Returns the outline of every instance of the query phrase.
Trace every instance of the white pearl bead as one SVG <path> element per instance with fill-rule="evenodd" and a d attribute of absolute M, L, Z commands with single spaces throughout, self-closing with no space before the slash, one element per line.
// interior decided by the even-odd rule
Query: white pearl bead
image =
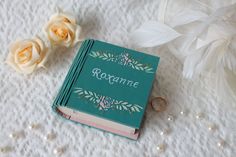
<path fill-rule="evenodd" d="M 168 115 L 168 119 L 167 117 L 168 121 L 174 121 L 174 116 L 172 115 Z"/>
<path fill-rule="evenodd" d="M 168 135 L 170 133 L 170 129 L 165 129 L 161 131 L 160 134 L 160 135 L 164 136 L 162 135 Z"/>
<path fill-rule="evenodd" d="M 0 152 L 2 153 L 6 153 L 11 151 L 13 149 L 9 146 L 4 146 L 6 147 L 0 147 Z"/>
<path fill-rule="evenodd" d="M 60 154 L 64 153 L 64 148 L 55 148 L 53 151 L 54 154 L 57 155 L 62 155 Z"/>
<path fill-rule="evenodd" d="M 16 133 L 10 133 L 9 136 L 10 138 L 14 138 L 15 139 L 19 138 L 19 135 Z"/>
<path fill-rule="evenodd" d="M 211 131 L 215 131 L 216 129 L 216 128 L 215 124 L 212 124 L 208 125 L 208 130 Z"/>
<path fill-rule="evenodd" d="M 181 116 L 182 115 L 185 115 L 185 112 L 184 111 L 180 111 Z"/>
<path fill-rule="evenodd" d="M 166 146 L 164 144 L 160 144 L 155 148 L 160 152 L 166 151 L 165 150 Z"/>
<path fill-rule="evenodd" d="M 37 129 L 41 126 L 40 125 L 35 123 L 33 123 L 28 126 L 28 127 L 30 130 Z"/>
<path fill-rule="evenodd" d="M 25 135 L 24 131 L 16 131 L 18 132 L 14 132 L 9 134 L 9 138 L 16 139 L 25 137 Z"/>
<path fill-rule="evenodd" d="M 0 150 L 1 153 L 5 153 L 6 151 L 4 147 L 1 147 Z"/>
<path fill-rule="evenodd" d="M 217 144 L 217 145 L 219 148 L 223 148 L 225 145 L 225 141 L 224 140 L 220 140 Z"/>
<path fill-rule="evenodd" d="M 53 133 L 48 133 L 45 137 L 44 135 L 44 139 L 47 140 L 52 140 L 56 138 L 56 135 Z"/>
<path fill-rule="evenodd" d="M 161 130 L 160 135 L 164 135 L 165 133 L 166 132 L 162 131 Z"/>
<path fill-rule="evenodd" d="M 202 119 L 204 116 L 204 114 L 202 113 L 197 113 L 196 116 L 197 119 Z"/>
<path fill-rule="evenodd" d="M 181 110 L 180 113 L 181 115 L 186 116 L 188 114 L 188 110 Z"/>

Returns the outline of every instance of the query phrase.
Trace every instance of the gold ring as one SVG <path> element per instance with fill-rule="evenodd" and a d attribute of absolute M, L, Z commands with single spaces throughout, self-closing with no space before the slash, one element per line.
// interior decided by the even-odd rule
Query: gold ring
<path fill-rule="evenodd" d="M 151 100 L 151 105 L 154 110 L 158 112 L 164 111 L 166 109 L 167 105 L 167 100 L 163 97 L 159 96 L 154 98 Z"/>

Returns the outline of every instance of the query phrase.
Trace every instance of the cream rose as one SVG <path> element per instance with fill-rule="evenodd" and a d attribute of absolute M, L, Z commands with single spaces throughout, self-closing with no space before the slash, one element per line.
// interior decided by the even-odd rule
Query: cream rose
<path fill-rule="evenodd" d="M 59 8 L 57 12 L 57 13 L 51 17 L 49 21 L 46 25 L 44 29 L 44 31 L 52 46 L 57 45 L 59 45 L 67 47 L 73 46 L 79 41 L 80 41 L 81 28 L 80 26 L 76 24 L 76 18 L 71 15 L 67 13 L 62 12 Z"/>
<path fill-rule="evenodd" d="M 36 69 L 40 67 L 43 67 L 48 55 L 47 49 L 44 44 L 42 40 L 38 37 L 34 38 L 36 39 L 31 39 L 21 40 L 14 43 L 10 46 L 10 51 L 8 56 L 6 60 L 6 64 L 7 63 L 11 66 L 17 71 L 21 73 L 29 74 L 33 72 Z"/>

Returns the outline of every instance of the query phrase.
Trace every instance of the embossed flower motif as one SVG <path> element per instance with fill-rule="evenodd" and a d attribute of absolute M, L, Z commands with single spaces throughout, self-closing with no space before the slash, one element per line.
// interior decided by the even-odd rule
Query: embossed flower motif
<path fill-rule="evenodd" d="M 6 60 L 6 64 L 7 63 L 11 66 L 18 72 L 26 74 L 30 74 L 31 73 L 36 69 L 42 67 L 44 67 L 44 64 L 48 56 L 48 51 L 43 42 L 39 37 L 35 37 L 34 39 L 27 39 L 18 41 L 12 44 L 11 44 L 9 54 Z"/>
<path fill-rule="evenodd" d="M 102 110 L 107 110 L 112 107 L 110 106 L 112 105 L 114 100 L 112 101 L 113 100 L 109 97 L 103 96 L 101 96 L 99 100 L 99 109 Z"/>
<path fill-rule="evenodd" d="M 46 25 L 44 29 L 44 31 L 52 46 L 56 46 L 54 45 L 61 46 L 70 47 L 75 45 L 76 43 L 80 41 L 81 29 L 80 25 L 77 24 L 76 21 L 75 17 L 58 9 L 56 14 L 52 15 L 50 19 Z"/>

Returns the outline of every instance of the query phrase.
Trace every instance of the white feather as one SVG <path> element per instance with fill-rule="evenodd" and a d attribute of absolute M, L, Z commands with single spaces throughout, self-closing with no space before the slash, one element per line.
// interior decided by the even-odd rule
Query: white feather
<path fill-rule="evenodd" d="M 184 61 L 183 72 L 183 76 L 186 78 L 192 78 L 195 74 L 196 71 L 195 70 L 199 63 L 203 58 L 204 54 L 204 50 L 208 48 L 208 46 L 204 46 L 206 47 L 203 47 L 197 50 L 194 50 L 193 53 L 187 56 L 186 57 Z"/>
<path fill-rule="evenodd" d="M 136 45 L 140 46 L 141 47 L 149 47 L 158 46 L 169 42 L 175 39 L 180 36 L 182 35 L 176 31 L 167 25 L 166 25 L 162 23 L 153 21 L 149 21 L 149 22 L 144 23 L 141 27 L 132 33 L 131 32 L 130 38 L 131 36 L 131 41 Z"/>
<path fill-rule="evenodd" d="M 131 35 L 131 40 L 137 45 L 143 47 L 152 47 L 161 45 L 167 43 L 166 45 L 172 50 L 174 54 L 184 62 L 183 75 L 187 78 L 192 78 L 199 75 L 203 76 L 206 74 L 210 74 L 216 83 L 216 91 L 219 97 L 227 101 L 231 101 L 236 107 L 236 33 L 236 3 L 226 6 L 217 9 L 209 15 L 203 12 L 195 10 L 184 9 L 172 17 L 167 17 L 167 15 L 174 15 L 167 12 L 172 10 L 168 8 L 169 0 L 162 0 L 159 7 L 159 13 L 158 18 L 159 22 L 147 22 L 134 32 Z M 194 31 L 189 29 L 194 25 Z M 172 42 L 170 42 L 177 38 L 179 39 Z M 175 30 L 181 31 L 181 34 Z M 171 19 L 168 21 L 165 19 Z"/>
<path fill-rule="evenodd" d="M 158 21 L 164 23 L 165 23 L 165 17 L 167 8 L 168 0 L 161 0 L 159 5 L 158 12 Z"/>
<path fill-rule="evenodd" d="M 172 27 L 183 26 L 181 25 L 189 24 L 189 23 L 202 20 L 208 16 L 208 15 L 200 11 L 192 10 L 188 9 L 184 9 L 184 10 L 180 12 L 170 20 L 169 25 Z"/>
<path fill-rule="evenodd" d="M 197 47 L 197 49 L 201 47 L 206 45 L 215 40 L 222 39 L 229 39 L 233 37 L 236 33 L 236 29 L 231 25 L 227 24 L 224 23 L 226 22 L 216 22 L 218 23 L 211 24 L 208 28 L 208 30 L 207 35 L 205 39 L 200 39 L 200 37 L 197 41 L 196 49 Z"/>
<path fill-rule="evenodd" d="M 229 18 L 230 20 L 232 16 L 235 15 L 236 5 L 236 3 L 233 4 L 219 8 L 211 14 L 210 18 L 208 20 L 211 24 L 214 21 L 218 20 L 229 21 Z"/>
<path fill-rule="evenodd" d="M 224 101 L 225 104 L 229 104 L 233 106 L 234 107 L 236 107 L 236 84 L 235 77 L 236 79 L 236 74 L 226 68 L 220 67 L 217 72 L 216 79 L 216 85 L 215 83 L 216 88 L 216 92 L 218 96 L 219 100 Z"/>
<path fill-rule="evenodd" d="M 228 68 L 230 70 L 235 73 L 236 73 L 236 51 L 230 50 L 228 50 L 227 53 L 224 54 L 221 61 L 224 67 Z"/>
<path fill-rule="evenodd" d="M 202 74 L 203 72 L 214 73 L 218 70 L 217 69 L 218 65 L 220 65 L 220 61 L 221 61 L 223 56 L 225 52 L 224 49 L 225 51 L 226 45 L 225 47 L 226 41 L 227 40 L 220 39 L 222 40 L 217 40 L 212 42 L 209 46 L 205 52 L 204 50 L 204 56 L 200 62 L 199 63 L 195 70 L 197 74 Z"/>

